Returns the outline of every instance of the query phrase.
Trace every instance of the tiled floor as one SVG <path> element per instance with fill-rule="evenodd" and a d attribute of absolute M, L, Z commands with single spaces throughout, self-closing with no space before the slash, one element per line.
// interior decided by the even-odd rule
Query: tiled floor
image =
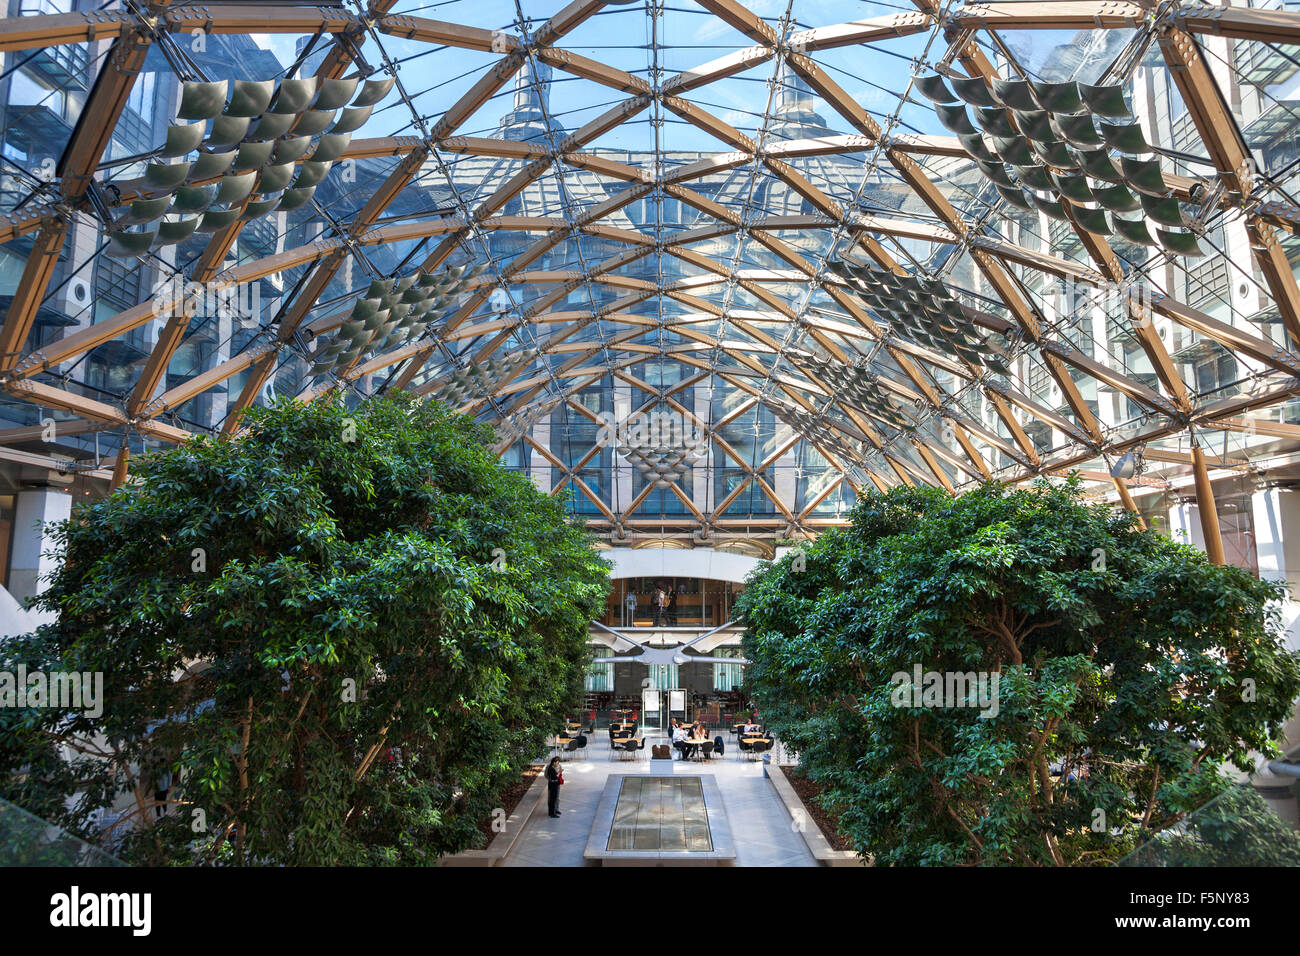
<path fill-rule="evenodd" d="M 608 776 L 620 773 L 647 773 L 651 739 L 637 761 L 611 761 L 607 735 L 603 731 L 590 736 L 589 758 L 565 761 L 559 807 L 563 814 L 557 818 L 548 818 L 544 800 L 526 823 L 522 834 L 502 864 L 506 866 L 581 866 L 595 811 Z M 816 865 L 758 762 L 741 761 L 729 747 L 725 756 L 708 761 L 675 762 L 675 771 L 684 776 L 714 774 L 728 815 L 737 856 L 735 863 L 741 866 L 812 866 Z"/>

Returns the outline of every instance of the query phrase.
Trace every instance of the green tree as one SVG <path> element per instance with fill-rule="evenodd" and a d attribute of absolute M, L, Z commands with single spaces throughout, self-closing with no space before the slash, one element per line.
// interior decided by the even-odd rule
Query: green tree
<path fill-rule="evenodd" d="M 148 863 L 420 864 L 471 845 L 502 792 L 543 748 L 545 736 L 581 693 L 589 621 L 604 605 L 609 573 L 582 529 L 569 525 L 561 503 L 538 491 L 527 477 L 506 471 L 486 448 L 491 431 L 437 406 L 404 398 L 366 401 L 354 409 L 324 401 L 249 410 L 246 433 L 234 440 L 202 438 L 140 462 L 134 483 L 78 510 L 56 533 L 61 565 L 38 605 L 60 615 L 58 622 L 0 647 L 2 668 L 104 673 L 103 715 L 30 708 L 0 712 L 0 795 L 67 829 Z M 126 824 L 106 835 L 88 822 L 90 811 L 114 804 L 125 811 Z M 171 771 L 173 813 L 159 819 L 153 805 L 156 782 Z"/>
<path fill-rule="evenodd" d="M 1285 589 L 1239 568 L 1214 566 L 1195 548 L 1138 528 L 1131 516 L 1082 500 L 1078 481 L 1012 490 L 992 484 L 954 498 L 939 490 L 898 488 L 860 500 L 848 529 L 823 535 L 797 561 L 789 557 L 755 571 L 737 608 L 746 623 L 747 684 L 769 725 L 796 751 L 855 847 L 883 864 L 1089 864 L 1116 861 L 1228 787 L 1228 765 L 1248 770 L 1251 750 L 1269 754 L 1300 690 L 1300 655 L 1284 650 L 1276 602 Z M 911 694 L 916 666 L 923 672 L 977 677 L 954 697 L 931 699 Z"/>

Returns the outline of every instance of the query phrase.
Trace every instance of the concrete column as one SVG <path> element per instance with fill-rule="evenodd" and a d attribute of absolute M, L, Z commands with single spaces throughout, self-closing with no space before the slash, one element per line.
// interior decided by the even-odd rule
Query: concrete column
<path fill-rule="evenodd" d="M 50 487 L 24 489 L 16 495 L 16 503 L 8 587 L 12 595 L 21 603 L 38 594 L 48 586 L 47 576 L 57 567 L 56 561 L 45 553 L 53 548 L 46 527 L 48 523 L 64 520 L 70 517 L 72 498 L 70 492 Z"/>

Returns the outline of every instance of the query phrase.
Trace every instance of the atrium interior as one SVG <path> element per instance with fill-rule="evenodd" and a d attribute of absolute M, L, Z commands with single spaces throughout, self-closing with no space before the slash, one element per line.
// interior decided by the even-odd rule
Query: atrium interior
<path fill-rule="evenodd" d="M 1077 495 L 1263 582 L 1300 583 L 1300 3 L 1278 0 L 994 0 L 353 0 L 201 4 L 174 0 L 4 0 L 0 47 L 0 640 L 52 624 L 57 615 L 33 605 L 59 567 L 57 524 L 135 484 L 142 461 L 197 440 L 240 439 L 255 414 L 292 400 L 350 407 L 404 393 L 491 426 L 490 455 L 559 503 L 613 570 L 584 630 L 583 689 L 567 712 L 594 740 L 635 710 L 645 752 L 671 742 L 674 716 L 733 729 L 719 782 L 616 786 L 621 746 L 573 772 L 576 810 L 563 819 L 565 863 L 582 866 L 591 822 L 634 797 L 681 822 L 653 836 L 705 847 L 714 861 L 787 866 L 859 859 L 833 839 L 823 848 L 784 831 L 802 793 L 763 775 L 798 749 L 777 739 L 770 763 L 744 743 L 751 644 L 738 611 L 751 576 L 849 529 L 864 498 L 932 487 L 950 495 L 1074 482 Z M 1255 760 L 1254 789 L 1277 815 L 1299 829 L 1300 719 L 1292 696 L 1277 727 L 1277 753 Z M 552 851 L 540 812 L 493 861 L 540 866 Z M 1273 601 L 1284 647 L 1300 652 L 1300 602 Z M 607 864 L 641 838 L 630 830 L 589 852 Z M 448 858 L 483 862 L 481 846 Z"/>

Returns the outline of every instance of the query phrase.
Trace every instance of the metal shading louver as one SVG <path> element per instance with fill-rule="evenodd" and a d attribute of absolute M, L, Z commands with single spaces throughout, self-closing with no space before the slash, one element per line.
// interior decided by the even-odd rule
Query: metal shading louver
<path fill-rule="evenodd" d="M 993 77 L 991 81 L 992 90 L 997 99 L 1007 107 L 1020 110 L 1038 110 L 1042 108 L 1034 96 L 1033 91 L 1028 82 L 1023 80 L 1009 80 Z"/>
<path fill-rule="evenodd" d="M 202 186 L 187 186 L 177 189 L 171 211 L 182 214 L 197 214 L 205 211 L 211 206 L 215 199 L 217 187 L 211 184 Z"/>
<path fill-rule="evenodd" d="M 1041 197 L 1035 194 L 1031 194 L 1030 199 L 1037 208 L 1053 219 L 1064 222 L 1068 222 L 1069 218 L 1064 209 L 1060 201 Z"/>
<path fill-rule="evenodd" d="M 1113 162 L 1108 151 L 1104 149 L 1095 150 L 1078 150 L 1075 154 L 1076 161 L 1085 173 L 1094 178 L 1114 183 L 1119 182 L 1123 179 L 1123 175 Z"/>
<path fill-rule="evenodd" d="M 1103 139 L 1098 133 L 1091 117 L 1084 115 L 1053 116 L 1051 123 L 1060 136 L 1071 145 L 1083 149 L 1095 149 L 1106 145 Z"/>
<path fill-rule="evenodd" d="M 192 165 L 187 177 L 188 182 L 204 181 L 222 175 L 230 168 L 237 153 L 233 150 L 227 152 L 215 153 L 201 153 Z"/>
<path fill-rule="evenodd" d="M 1024 136 L 1034 142 L 1045 144 L 1053 144 L 1059 142 L 1060 137 L 1052 127 L 1049 114 L 1045 112 L 1016 110 L 1014 114 L 1016 123 Z"/>
<path fill-rule="evenodd" d="M 1177 200 L 1171 197 L 1158 197 L 1142 194 L 1140 200 L 1143 211 L 1154 222 L 1168 226 L 1181 227 L 1187 224 Z"/>
<path fill-rule="evenodd" d="M 1147 143 L 1140 124 L 1135 123 L 1127 124 L 1111 124 L 1103 122 L 1097 125 L 1102 138 L 1108 146 L 1120 152 L 1131 154 L 1142 154 L 1151 152 L 1151 148 Z"/>
<path fill-rule="evenodd" d="M 336 110 L 346 105 L 355 92 L 359 82 L 359 78 L 330 78 L 321 81 L 319 91 L 313 107 L 318 110 Z"/>
<path fill-rule="evenodd" d="M 1048 165 L 1061 169 L 1077 169 L 1074 158 L 1069 149 L 1063 142 L 1055 141 L 1048 143 L 1035 142 L 1031 141 L 1030 145 L 1033 152 L 1041 161 Z"/>
<path fill-rule="evenodd" d="M 1163 196 L 1168 194 L 1170 190 L 1164 180 L 1158 160 L 1139 160 L 1121 157 L 1121 171 L 1125 182 L 1140 192 L 1154 196 Z"/>
<path fill-rule="evenodd" d="M 981 162 L 977 161 L 976 165 L 984 175 L 988 179 L 994 183 L 1009 187 L 1015 186 L 1007 173 L 1004 165 L 1000 162 L 990 163 Z"/>
<path fill-rule="evenodd" d="M 250 127 L 246 136 L 247 140 L 263 141 L 274 140 L 288 133 L 298 119 L 298 113 L 279 113 L 269 112 L 261 115 Z"/>
<path fill-rule="evenodd" d="M 187 239 L 196 232 L 201 218 L 197 215 L 170 221 L 164 221 L 159 224 L 154 244 L 157 247 L 179 243 Z"/>
<path fill-rule="evenodd" d="M 974 159 L 987 162 L 995 162 L 999 159 L 988 147 L 983 137 L 978 134 L 959 134 L 958 139 L 964 150 Z"/>
<path fill-rule="evenodd" d="M 276 144 L 272 141 L 265 142 L 247 142 L 241 145 L 237 151 L 232 167 L 234 172 L 239 173 L 259 169 L 268 163 Z"/>
<path fill-rule="evenodd" d="M 204 82 L 200 81 L 184 81 L 181 85 L 181 100 L 177 115 L 179 119 L 192 120 L 212 120 L 220 114 L 224 105 L 228 85 L 227 81 Z"/>
<path fill-rule="evenodd" d="M 248 118 L 257 117 L 266 111 L 269 106 L 275 90 L 275 81 L 258 81 L 236 80 L 230 101 L 226 106 L 224 112 L 226 116 Z"/>
<path fill-rule="evenodd" d="M 290 211 L 298 208 L 309 202 L 313 197 L 316 187 L 287 189 L 280 198 L 277 210 Z"/>
<path fill-rule="evenodd" d="M 258 175 L 255 170 L 246 173 L 229 175 L 221 180 L 214 202 L 222 204 L 243 202 L 252 192 Z"/>
<path fill-rule="evenodd" d="M 300 114 L 297 121 L 290 129 L 295 136 L 313 136 L 325 131 L 334 121 L 337 112 L 332 110 L 326 111 L 311 110 Z"/>
<path fill-rule="evenodd" d="M 375 105 L 383 99 L 393 87 L 395 83 L 395 77 L 387 76 L 380 79 L 366 79 L 363 88 L 353 101 L 352 105 L 356 107 L 366 107 Z"/>
<path fill-rule="evenodd" d="M 242 211 L 240 209 L 215 211 L 211 210 L 205 212 L 199 225 L 197 231 L 202 232 L 214 232 L 228 227 L 238 221 Z"/>
<path fill-rule="evenodd" d="M 1056 187 L 1046 167 L 1039 165 L 1031 165 L 1029 166 L 1018 166 L 1012 167 L 1022 184 L 1034 189 L 1049 190 Z"/>
<path fill-rule="evenodd" d="M 961 100 L 970 105 L 981 107 L 991 107 L 1000 105 L 999 100 L 995 99 L 986 83 L 980 78 L 950 78 L 949 83 L 952 89 Z"/>
<path fill-rule="evenodd" d="M 312 139 L 307 135 L 298 135 L 294 135 L 276 142 L 270 161 L 275 164 L 294 163 L 303 158 L 311 147 Z"/>
<path fill-rule="evenodd" d="M 1094 195 L 1085 177 L 1060 174 L 1052 171 L 1051 176 L 1059 195 L 1076 203 L 1085 203 L 1094 201 Z"/>
<path fill-rule="evenodd" d="M 318 185 L 326 176 L 332 164 L 327 162 L 318 162 L 307 160 L 300 165 L 297 178 L 294 183 L 295 187 L 300 188 Z"/>
<path fill-rule="evenodd" d="M 313 161 L 332 162 L 340 158 L 349 145 L 351 138 L 350 133 L 331 133 L 320 137 L 315 150 L 310 154 Z"/>
<path fill-rule="evenodd" d="M 937 73 L 916 77 L 916 87 L 924 96 L 934 102 L 947 104 L 957 102 L 957 97 L 946 85 L 942 76 Z"/>
<path fill-rule="evenodd" d="M 168 125 L 166 135 L 165 142 L 158 155 L 164 158 L 178 158 L 184 156 L 197 149 L 203 140 L 205 126 L 201 121 L 182 125 Z"/>
<path fill-rule="evenodd" d="M 1111 234 L 1113 230 L 1105 210 L 1078 206 L 1072 206 L 1071 210 L 1075 218 L 1081 227 L 1087 231 L 1096 235 L 1103 236 Z"/>
<path fill-rule="evenodd" d="M 1197 258 L 1205 256 L 1208 252 L 1201 246 L 1198 236 L 1191 232 L 1174 233 L 1166 230 L 1156 229 L 1157 237 L 1160 244 L 1165 250 L 1176 255 L 1189 258 Z"/>
<path fill-rule="evenodd" d="M 354 132 L 364 124 L 371 114 L 373 107 L 367 106 L 362 108 L 348 107 L 344 109 L 340 117 L 331 128 L 332 133 L 349 133 Z"/>
<path fill-rule="evenodd" d="M 244 220 L 252 220 L 260 218 L 270 212 L 275 208 L 279 201 L 278 197 L 273 199 L 255 201 L 248 203 L 244 209 L 240 218 Z"/>
<path fill-rule="evenodd" d="M 257 186 L 258 191 L 264 193 L 278 192 L 287 187 L 295 172 L 295 166 L 292 162 L 277 166 L 270 165 L 263 168 Z"/>
<path fill-rule="evenodd" d="M 1081 83 L 1078 84 L 1080 94 L 1089 111 L 1098 116 L 1110 118 L 1124 118 L 1132 115 L 1124 98 L 1123 88 L 1117 86 L 1107 85 L 1097 86 Z"/>
<path fill-rule="evenodd" d="M 1129 220 L 1116 216 L 1111 219 L 1116 232 L 1125 239 L 1131 242 L 1154 247 L 1158 247 L 1158 242 L 1151 235 L 1144 221 L 1138 220 Z"/>
<path fill-rule="evenodd" d="M 128 224 L 140 224 L 156 220 L 165 214 L 173 203 L 170 194 L 159 198 L 133 201 L 121 221 Z"/>
<path fill-rule="evenodd" d="M 1019 208 L 1026 211 L 1032 211 L 1036 208 L 1030 202 L 1023 191 L 1018 188 L 1009 188 L 1001 186 L 996 186 L 998 192 L 1006 201 Z"/>
<path fill-rule="evenodd" d="M 984 132 L 997 137 L 1010 137 L 1015 135 L 1017 131 L 1007 111 L 1001 107 L 994 107 L 990 108 L 975 108 L 975 121 Z"/>
<path fill-rule="evenodd" d="M 109 233 L 109 242 L 104 251 L 107 255 L 120 258 L 127 258 L 138 257 L 148 252 L 156 236 L 156 231 L 151 230 L 142 232 L 113 231 Z"/>
<path fill-rule="evenodd" d="M 150 162 L 146 166 L 144 180 L 145 187 L 150 190 L 170 192 L 184 183 L 190 169 L 190 163 L 186 162 L 168 165 Z"/>
<path fill-rule="evenodd" d="M 942 124 L 951 131 L 959 135 L 966 134 L 973 134 L 977 132 L 968 115 L 964 106 L 960 105 L 949 106 L 944 104 L 936 104 L 935 109 Z"/>
<path fill-rule="evenodd" d="M 1140 208 L 1140 203 L 1131 191 L 1123 185 L 1118 185 L 1111 187 L 1093 187 L 1093 198 L 1103 207 L 1113 212 L 1123 212 L 1132 211 Z"/>
<path fill-rule="evenodd" d="M 308 109 L 314 100 L 317 90 L 317 77 L 281 80 L 269 112 L 275 114 L 298 114 Z"/>
<path fill-rule="evenodd" d="M 1042 108 L 1056 114 L 1072 114 L 1081 112 L 1086 108 L 1081 96 L 1078 84 L 1073 82 L 1037 82 L 1031 81 L 1030 86 L 1034 97 Z"/>
<path fill-rule="evenodd" d="M 1019 136 L 1006 138 L 994 138 L 993 145 L 995 151 L 1003 160 L 1012 165 L 1020 166 L 1032 164 L 1035 160 L 1035 156 L 1030 146 L 1029 141 Z"/>
<path fill-rule="evenodd" d="M 250 118 L 244 117 L 221 116 L 214 120 L 212 130 L 208 135 L 206 143 L 209 147 L 216 146 L 234 146 L 239 144 L 248 133 L 251 122 Z"/>

